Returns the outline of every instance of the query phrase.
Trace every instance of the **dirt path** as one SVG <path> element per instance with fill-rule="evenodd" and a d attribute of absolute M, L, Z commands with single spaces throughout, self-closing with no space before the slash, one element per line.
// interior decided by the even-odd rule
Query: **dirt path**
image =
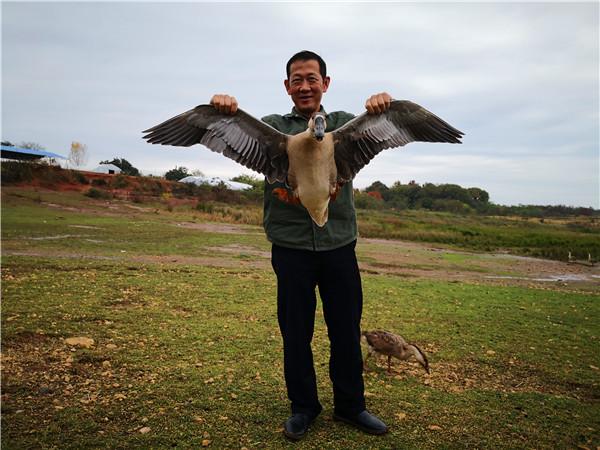
<path fill-rule="evenodd" d="M 600 266 L 590 266 L 503 254 L 477 253 L 451 250 L 418 243 L 377 239 L 360 239 L 357 248 L 360 270 L 365 274 L 369 274 L 441 280 L 453 282 L 460 281 L 512 286 L 517 286 L 600 293 Z M 61 258 L 109 260 L 142 264 L 169 264 L 220 267 L 239 267 L 263 269 L 270 269 L 270 252 L 254 246 L 232 243 L 224 245 L 200 248 L 198 256 L 180 255 L 136 255 L 130 254 L 108 255 L 49 250 L 4 250 L 3 255 Z M 228 234 L 258 233 L 243 226 L 226 224 L 185 224 L 205 231 Z"/>

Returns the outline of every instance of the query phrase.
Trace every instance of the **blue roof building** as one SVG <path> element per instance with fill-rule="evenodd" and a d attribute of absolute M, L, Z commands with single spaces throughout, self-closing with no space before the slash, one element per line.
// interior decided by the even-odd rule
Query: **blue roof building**
<path fill-rule="evenodd" d="M 0 156 L 2 159 L 23 160 L 35 160 L 40 159 L 45 157 L 50 158 L 54 158 L 67 159 L 69 158 L 54 153 L 43 150 L 39 150 L 22 148 L 11 146 L 2 145 L 0 148 L 1 149 Z"/>

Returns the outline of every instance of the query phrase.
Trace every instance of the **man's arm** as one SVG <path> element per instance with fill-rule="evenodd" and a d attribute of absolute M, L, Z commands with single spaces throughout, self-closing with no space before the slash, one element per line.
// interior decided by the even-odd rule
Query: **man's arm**
<path fill-rule="evenodd" d="M 236 99 L 232 96 L 225 94 L 216 94 L 211 98 L 210 103 L 212 105 L 221 113 L 234 115 L 238 108 L 238 104 Z"/>
<path fill-rule="evenodd" d="M 392 98 L 388 93 L 384 92 L 372 95 L 366 102 L 365 106 L 369 114 L 379 114 L 385 112 L 390 106 Z"/>
<path fill-rule="evenodd" d="M 387 92 L 381 92 L 383 93 L 374 94 L 366 101 L 365 106 L 369 114 L 379 114 L 386 111 L 390 106 L 392 98 Z M 211 98 L 210 102 L 219 112 L 234 115 L 238 108 L 238 104 L 235 97 L 225 94 L 216 94 Z"/>

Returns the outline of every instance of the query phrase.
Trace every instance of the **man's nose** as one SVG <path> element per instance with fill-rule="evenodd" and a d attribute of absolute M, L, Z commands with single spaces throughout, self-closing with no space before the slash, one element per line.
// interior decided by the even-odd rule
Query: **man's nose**
<path fill-rule="evenodd" d="M 310 85 L 308 81 L 307 80 L 303 80 L 299 88 L 302 91 L 306 91 L 310 90 Z"/>

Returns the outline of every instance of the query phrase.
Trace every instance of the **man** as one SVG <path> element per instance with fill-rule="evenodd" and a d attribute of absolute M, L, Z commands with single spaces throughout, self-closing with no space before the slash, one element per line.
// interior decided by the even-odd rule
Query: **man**
<path fill-rule="evenodd" d="M 387 432 L 386 424 L 366 411 L 362 373 L 363 368 L 360 341 L 360 322 L 362 310 L 362 291 L 360 275 L 355 254 L 357 229 L 351 182 L 345 184 L 329 207 L 329 220 L 322 229 L 315 224 L 303 206 L 284 202 L 272 192 L 276 188 L 286 188 L 283 183 L 265 184 L 264 203 L 264 227 L 268 238 L 272 243 L 272 266 L 277 277 L 278 319 L 284 347 L 284 373 L 293 415 L 284 423 L 284 435 L 293 440 L 301 439 L 322 409 L 318 399 L 311 344 L 313 334 L 316 304 L 315 288 L 318 286 L 331 345 L 329 371 L 334 393 L 334 419 L 342 421 L 371 434 L 383 434 Z M 326 64 L 319 55 L 309 51 L 302 51 L 291 57 L 286 66 L 287 78 L 284 85 L 294 104 L 291 114 L 266 116 L 262 120 L 282 132 L 293 135 L 305 131 L 312 113 L 324 110 L 321 104 L 322 95 L 328 90 L 330 79 L 326 72 Z M 370 96 L 365 105 L 369 114 L 378 114 L 388 109 L 392 98 L 386 92 Z M 236 99 L 228 95 L 214 95 L 210 102 L 222 113 L 235 114 L 238 105 Z M 333 131 L 352 119 L 354 115 L 344 112 L 334 112 L 326 115 L 327 131 Z"/>

